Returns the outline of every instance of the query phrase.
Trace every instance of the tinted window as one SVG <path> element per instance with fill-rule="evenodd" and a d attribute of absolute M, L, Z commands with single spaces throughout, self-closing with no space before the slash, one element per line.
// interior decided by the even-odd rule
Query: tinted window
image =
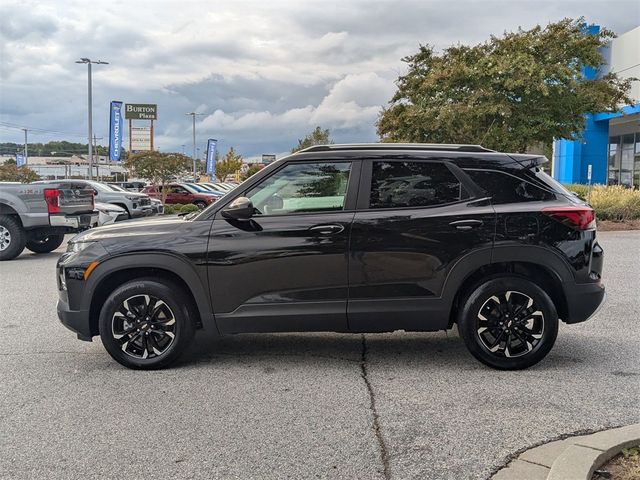
<path fill-rule="evenodd" d="M 334 163 L 294 163 L 286 166 L 267 178 L 247 193 L 258 213 L 265 215 L 342 210 L 344 206 L 351 163 L 345 162 L 336 162 Z"/>
<path fill-rule="evenodd" d="M 491 170 L 477 170 L 469 169 L 465 171 L 475 183 L 491 197 L 493 204 L 517 203 L 531 201 L 545 201 L 555 199 L 555 195 L 523 179 L 503 172 Z"/>
<path fill-rule="evenodd" d="M 374 161 L 372 169 L 372 181 L 370 199 L 370 208 L 392 208 L 430 206 L 445 204 L 455 202 L 467 197 L 459 181 L 451 171 L 443 163 L 417 162 Z"/>

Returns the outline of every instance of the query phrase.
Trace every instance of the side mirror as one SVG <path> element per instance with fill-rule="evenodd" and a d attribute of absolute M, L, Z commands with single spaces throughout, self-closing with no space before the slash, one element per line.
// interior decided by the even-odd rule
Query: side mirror
<path fill-rule="evenodd" d="M 250 199 L 246 197 L 239 197 L 234 200 L 227 206 L 223 209 L 221 213 L 223 217 L 230 219 L 241 220 L 246 220 L 250 219 L 253 215 L 255 210 L 253 205 Z"/>

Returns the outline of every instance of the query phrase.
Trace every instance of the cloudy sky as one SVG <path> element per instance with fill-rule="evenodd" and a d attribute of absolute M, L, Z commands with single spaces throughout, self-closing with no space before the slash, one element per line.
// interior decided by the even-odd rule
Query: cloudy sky
<path fill-rule="evenodd" d="M 0 141 L 21 141 L 23 134 L 6 123 L 51 131 L 32 133 L 29 142 L 56 139 L 82 141 L 86 126 L 86 66 L 73 63 L 82 56 L 111 62 L 94 68 L 94 132 L 107 143 L 109 100 L 159 104 L 155 140 L 161 151 L 191 151 L 191 121 L 185 112 L 201 112 L 197 125 L 198 146 L 203 152 L 206 138 L 218 138 L 223 151 L 232 145 L 246 157 L 287 151 L 317 125 L 330 129 L 336 142 L 376 141 L 375 124 L 380 109 L 391 98 L 396 77 L 403 72 L 402 57 L 416 51 L 419 44 L 429 43 L 439 49 L 454 43 L 479 43 L 492 34 L 570 17 L 584 16 L 588 22 L 601 24 L 621 34 L 640 24 L 639 0 L 593 1 L 534 0 L 360 1 L 204 1 L 116 0 L 58 1 L 1 0 L 0 15 Z"/>

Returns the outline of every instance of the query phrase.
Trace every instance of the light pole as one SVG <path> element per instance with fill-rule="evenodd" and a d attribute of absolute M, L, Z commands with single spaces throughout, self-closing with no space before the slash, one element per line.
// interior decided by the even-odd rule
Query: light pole
<path fill-rule="evenodd" d="M 88 68 L 88 146 L 89 168 L 89 179 L 91 180 L 93 176 L 93 160 L 92 137 L 93 137 L 92 130 L 92 64 L 108 64 L 108 62 L 100 61 L 93 61 L 88 58 L 82 58 L 74 63 L 87 64 Z"/>
<path fill-rule="evenodd" d="M 196 116 L 201 115 L 205 115 L 194 112 L 190 112 L 185 114 L 192 116 L 192 132 L 193 150 L 192 154 L 193 162 L 193 174 L 194 182 L 197 182 L 197 178 L 196 169 L 197 162 L 196 139 Z"/>

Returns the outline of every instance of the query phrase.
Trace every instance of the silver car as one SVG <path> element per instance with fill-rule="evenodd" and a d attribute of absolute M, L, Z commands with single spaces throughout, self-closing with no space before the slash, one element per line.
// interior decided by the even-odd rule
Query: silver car
<path fill-rule="evenodd" d="M 153 211 L 151 204 L 150 196 L 141 193 L 119 190 L 107 184 L 95 181 L 87 180 L 73 180 L 73 184 L 83 184 L 93 189 L 96 202 L 107 203 L 120 206 L 125 209 L 130 219 L 151 215 Z M 69 180 L 51 180 L 35 182 L 33 183 L 52 184 L 57 184 L 67 182 Z"/>

